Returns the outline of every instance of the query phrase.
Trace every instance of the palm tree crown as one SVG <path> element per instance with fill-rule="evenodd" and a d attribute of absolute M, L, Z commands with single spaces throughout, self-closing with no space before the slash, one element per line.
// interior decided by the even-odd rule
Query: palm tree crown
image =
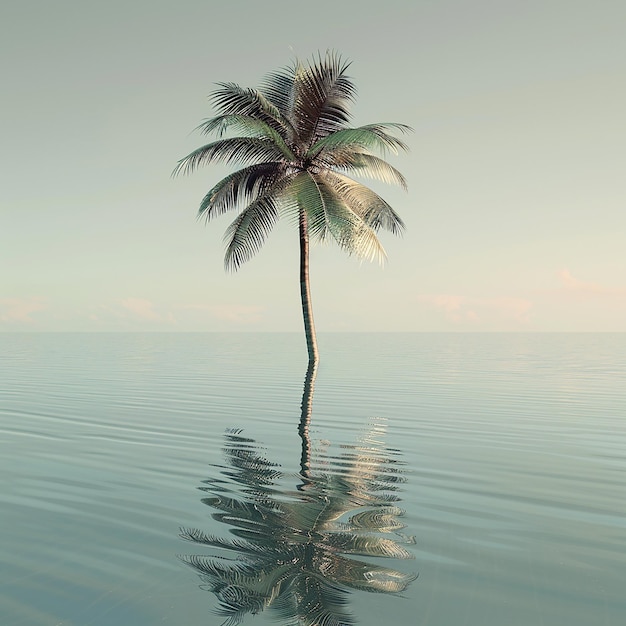
<path fill-rule="evenodd" d="M 392 135 L 392 131 L 405 133 L 411 130 L 408 126 L 392 123 L 371 124 L 354 128 L 348 126 L 356 88 L 346 73 L 349 64 L 332 52 L 308 64 L 296 62 L 291 66 L 268 75 L 258 89 L 243 88 L 233 83 L 220 83 L 211 100 L 219 114 L 203 122 L 198 128 L 205 134 L 217 134 L 217 140 L 198 148 L 179 162 L 174 173 L 189 173 L 201 165 L 217 162 L 244 166 L 216 184 L 205 196 L 200 204 L 199 215 L 208 221 L 231 210 L 239 212 L 225 233 L 225 269 L 236 270 L 259 250 L 280 215 L 290 216 L 299 225 L 301 257 L 301 291 L 310 360 L 318 361 L 308 283 L 308 239 L 320 241 L 332 238 L 347 252 L 362 258 L 384 260 L 385 252 L 376 234 L 381 227 L 397 234 L 404 228 L 403 222 L 390 205 L 370 189 L 348 175 L 365 176 L 406 187 L 406 181 L 400 172 L 373 153 L 408 149 L 405 143 Z M 237 136 L 225 137 L 233 129 Z"/>

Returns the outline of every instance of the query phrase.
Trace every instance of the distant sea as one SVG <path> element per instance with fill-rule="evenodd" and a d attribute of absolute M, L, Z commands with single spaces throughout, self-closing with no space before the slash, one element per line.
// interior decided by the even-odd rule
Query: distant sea
<path fill-rule="evenodd" d="M 320 334 L 321 361 L 315 378 L 305 389 L 306 347 L 301 334 L 66 334 L 6 333 L 0 335 L 0 621 L 3 626 L 98 626 L 324 624 L 463 626 L 623 626 L 626 611 L 626 334 Z"/>

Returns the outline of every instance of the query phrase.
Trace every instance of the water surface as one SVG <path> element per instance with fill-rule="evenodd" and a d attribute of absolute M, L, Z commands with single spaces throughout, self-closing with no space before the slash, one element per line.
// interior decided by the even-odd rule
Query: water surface
<path fill-rule="evenodd" d="M 622 625 L 626 612 L 626 506 L 626 335 L 613 334 L 330 334 L 319 337 L 322 357 L 311 401 L 306 438 L 299 428 L 306 364 L 304 339 L 298 334 L 5 334 L 0 335 L 0 615 L 7 626 L 90 625 L 223 624 L 229 615 L 216 612 L 240 603 L 242 624 L 288 623 L 297 607 L 327 603 L 343 623 L 380 624 L 553 626 Z M 215 563 L 242 570 L 226 584 L 216 579 Z M 253 567 L 265 584 L 253 588 L 248 575 Z"/>

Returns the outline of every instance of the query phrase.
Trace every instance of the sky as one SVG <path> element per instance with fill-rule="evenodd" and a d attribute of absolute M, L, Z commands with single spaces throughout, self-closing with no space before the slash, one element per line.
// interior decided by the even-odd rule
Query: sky
<path fill-rule="evenodd" d="M 344 331 L 626 331 L 626 3 L 621 0 L 411 0 L 224 1 L 204 0 L 21 0 L 0 6 L 0 74 L 2 78 L 0 197 L 0 331 L 301 331 L 297 233 L 291 223 L 280 223 L 257 256 L 234 274 L 224 273 L 222 236 L 234 214 L 204 225 L 195 218 L 202 195 L 229 171 L 212 165 L 188 177 L 170 177 L 176 162 L 207 140 L 193 128 L 213 113 L 207 97 L 222 80 L 256 87 L 266 73 L 332 48 L 352 62 L 349 72 L 359 90 L 352 123 L 399 122 L 413 126 L 409 153 L 388 159 L 407 177 L 409 191 L 370 183 L 403 217 L 408 229 L 402 238 L 380 233 L 389 258 L 384 267 L 356 260 L 327 244 L 311 250 L 311 285 L 317 332 Z"/>

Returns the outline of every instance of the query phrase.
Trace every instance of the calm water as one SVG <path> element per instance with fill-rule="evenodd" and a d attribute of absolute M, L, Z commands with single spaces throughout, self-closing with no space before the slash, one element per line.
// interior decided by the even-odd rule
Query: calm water
<path fill-rule="evenodd" d="M 301 335 L 125 334 L 3 334 L 0 341 L 0 623 L 7 626 L 116 626 L 241 624 L 416 624 L 434 626 L 622 626 L 626 613 L 626 335 L 597 334 L 332 334 L 320 336 L 321 362 L 313 389 L 305 389 L 305 345 Z"/>

